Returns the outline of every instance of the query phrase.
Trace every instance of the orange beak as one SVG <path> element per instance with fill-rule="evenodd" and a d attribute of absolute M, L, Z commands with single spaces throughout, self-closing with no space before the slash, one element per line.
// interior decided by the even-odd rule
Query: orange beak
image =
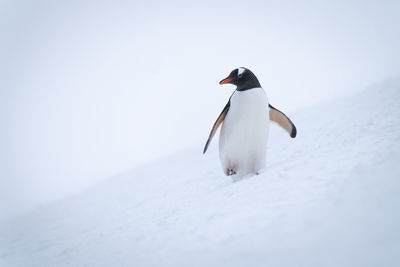
<path fill-rule="evenodd" d="M 224 84 L 228 83 L 234 79 L 232 78 L 227 78 L 222 80 L 221 79 L 220 84 Z"/>

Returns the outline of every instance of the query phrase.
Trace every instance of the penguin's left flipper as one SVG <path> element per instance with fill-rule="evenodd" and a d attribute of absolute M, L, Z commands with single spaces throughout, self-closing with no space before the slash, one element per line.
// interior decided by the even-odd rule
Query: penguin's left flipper
<path fill-rule="evenodd" d="M 290 137 L 295 138 L 297 134 L 297 130 L 295 126 L 291 120 L 282 112 L 275 108 L 271 105 L 269 103 L 269 110 L 270 120 L 275 122 L 278 124 L 287 131 L 290 135 Z"/>
<path fill-rule="evenodd" d="M 228 102 L 217 119 L 214 124 L 212 129 L 210 133 L 207 141 L 203 151 L 203 155 L 207 150 L 209 145 L 215 133 L 220 125 L 221 125 L 225 118 L 230 106 L 230 98 Z"/>

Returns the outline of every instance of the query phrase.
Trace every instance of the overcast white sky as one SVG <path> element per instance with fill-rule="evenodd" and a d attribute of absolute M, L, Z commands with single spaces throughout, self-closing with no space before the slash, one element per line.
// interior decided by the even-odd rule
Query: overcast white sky
<path fill-rule="evenodd" d="M 372 83 L 400 75 L 400 1 L 231 1 L 191 3 L 187 1 L 13 1 L 0 1 L 0 146 L 0 192 L 2 199 L 0 206 L 0 219 L 27 208 L 68 195 L 98 181 L 147 161 L 184 149 L 197 146 L 200 153 L 213 123 L 234 88 L 217 83 L 236 67 L 245 66 L 253 70 L 266 90 L 272 104 L 290 114 L 295 123 L 296 111 L 304 107 L 355 92 Z"/>

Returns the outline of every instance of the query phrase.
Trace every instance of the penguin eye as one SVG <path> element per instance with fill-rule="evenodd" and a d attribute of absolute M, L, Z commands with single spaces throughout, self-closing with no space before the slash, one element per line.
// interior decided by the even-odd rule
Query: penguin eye
<path fill-rule="evenodd" d="M 238 74 L 238 78 L 242 78 L 243 74 Z"/>

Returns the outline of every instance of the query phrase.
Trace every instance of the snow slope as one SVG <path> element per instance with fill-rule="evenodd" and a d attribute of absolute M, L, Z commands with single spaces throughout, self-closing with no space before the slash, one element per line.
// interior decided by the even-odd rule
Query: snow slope
<path fill-rule="evenodd" d="M 182 153 L 114 177 L 86 192 L 43 207 L 24 216 L 2 223 L 0 230 L 0 266 L 400 266 L 400 80 L 392 80 L 375 86 L 352 97 L 289 115 L 298 128 L 298 138 L 290 139 L 285 132 L 277 127 L 272 127 L 269 141 L 268 162 L 265 173 L 234 183 L 221 172 L 215 139 L 207 155 L 202 155 L 202 144 L 195 150 Z M 204 129 L 205 139 L 209 129 Z"/>

